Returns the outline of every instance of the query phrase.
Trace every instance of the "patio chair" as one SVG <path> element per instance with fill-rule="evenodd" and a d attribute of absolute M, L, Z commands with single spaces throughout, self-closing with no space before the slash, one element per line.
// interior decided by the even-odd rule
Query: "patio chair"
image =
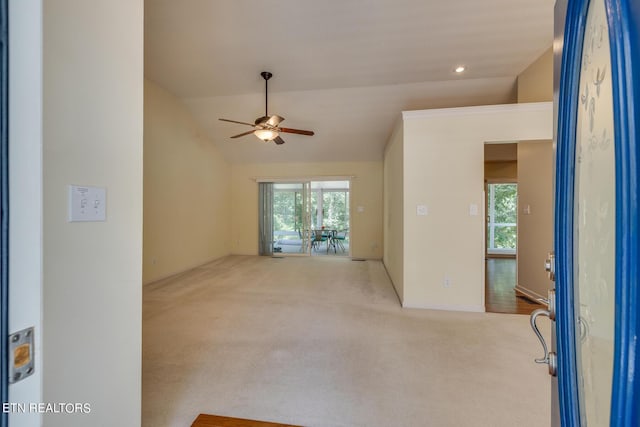
<path fill-rule="evenodd" d="M 346 250 L 344 243 L 346 241 L 348 233 L 348 230 L 344 230 L 342 231 L 336 232 L 332 237 L 332 241 L 334 244 L 334 250 L 336 246 L 337 247 L 340 248 L 342 252 L 345 252 Z"/>
<path fill-rule="evenodd" d="M 317 251 L 318 247 L 323 243 L 325 243 L 329 240 L 327 234 L 326 236 L 324 230 L 313 230 L 312 238 L 312 248 L 313 248 Z"/>

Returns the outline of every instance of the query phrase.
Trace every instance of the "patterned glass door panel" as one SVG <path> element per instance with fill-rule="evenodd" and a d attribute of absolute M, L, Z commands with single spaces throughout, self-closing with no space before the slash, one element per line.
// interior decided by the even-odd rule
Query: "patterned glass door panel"
<path fill-rule="evenodd" d="M 580 94 L 576 133 L 574 247 L 576 259 L 574 276 L 577 325 L 576 343 L 581 425 L 598 426 L 609 425 L 613 363 L 615 285 L 615 170 L 613 100 L 611 74 L 611 58 L 606 14 L 603 0 L 594 0 L 589 3 L 582 56 L 579 90 Z"/>

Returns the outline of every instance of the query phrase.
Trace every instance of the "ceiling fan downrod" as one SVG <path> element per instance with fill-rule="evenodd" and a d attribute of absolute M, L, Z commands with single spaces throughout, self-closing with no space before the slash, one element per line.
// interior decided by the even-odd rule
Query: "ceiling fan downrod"
<path fill-rule="evenodd" d="M 265 81 L 265 117 L 269 117 L 268 114 L 268 81 L 273 75 L 273 74 L 267 71 L 262 71 L 261 74 Z"/>

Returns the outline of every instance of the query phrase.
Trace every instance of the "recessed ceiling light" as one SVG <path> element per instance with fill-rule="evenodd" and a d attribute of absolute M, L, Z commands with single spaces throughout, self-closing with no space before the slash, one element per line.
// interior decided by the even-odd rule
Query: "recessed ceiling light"
<path fill-rule="evenodd" d="M 463 73 L 465 71 L 466 67 L 462 65 L 458 66 L 457 66 L 454 71 L 457 73 Z"/>

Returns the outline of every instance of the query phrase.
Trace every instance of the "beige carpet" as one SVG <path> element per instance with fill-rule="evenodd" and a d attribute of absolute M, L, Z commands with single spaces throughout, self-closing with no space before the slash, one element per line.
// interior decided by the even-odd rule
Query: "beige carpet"
<path fill-rule="evenodd" d="M 188 426 L 198 414 L 205 413 L 310 426 L 445 426 L 536 427 L 549 425 L 550 382 L 544 366 L 534 364 L 533 358 L 541 356 L 541 347 L 528 325 L 528 316 L 402 309 L 380 261 L 357 262 L 342 258 L 294 258 L 276 259 L 233 255 L 167 280 L 144 287 L 143 332 L 143 427 Z"/>

